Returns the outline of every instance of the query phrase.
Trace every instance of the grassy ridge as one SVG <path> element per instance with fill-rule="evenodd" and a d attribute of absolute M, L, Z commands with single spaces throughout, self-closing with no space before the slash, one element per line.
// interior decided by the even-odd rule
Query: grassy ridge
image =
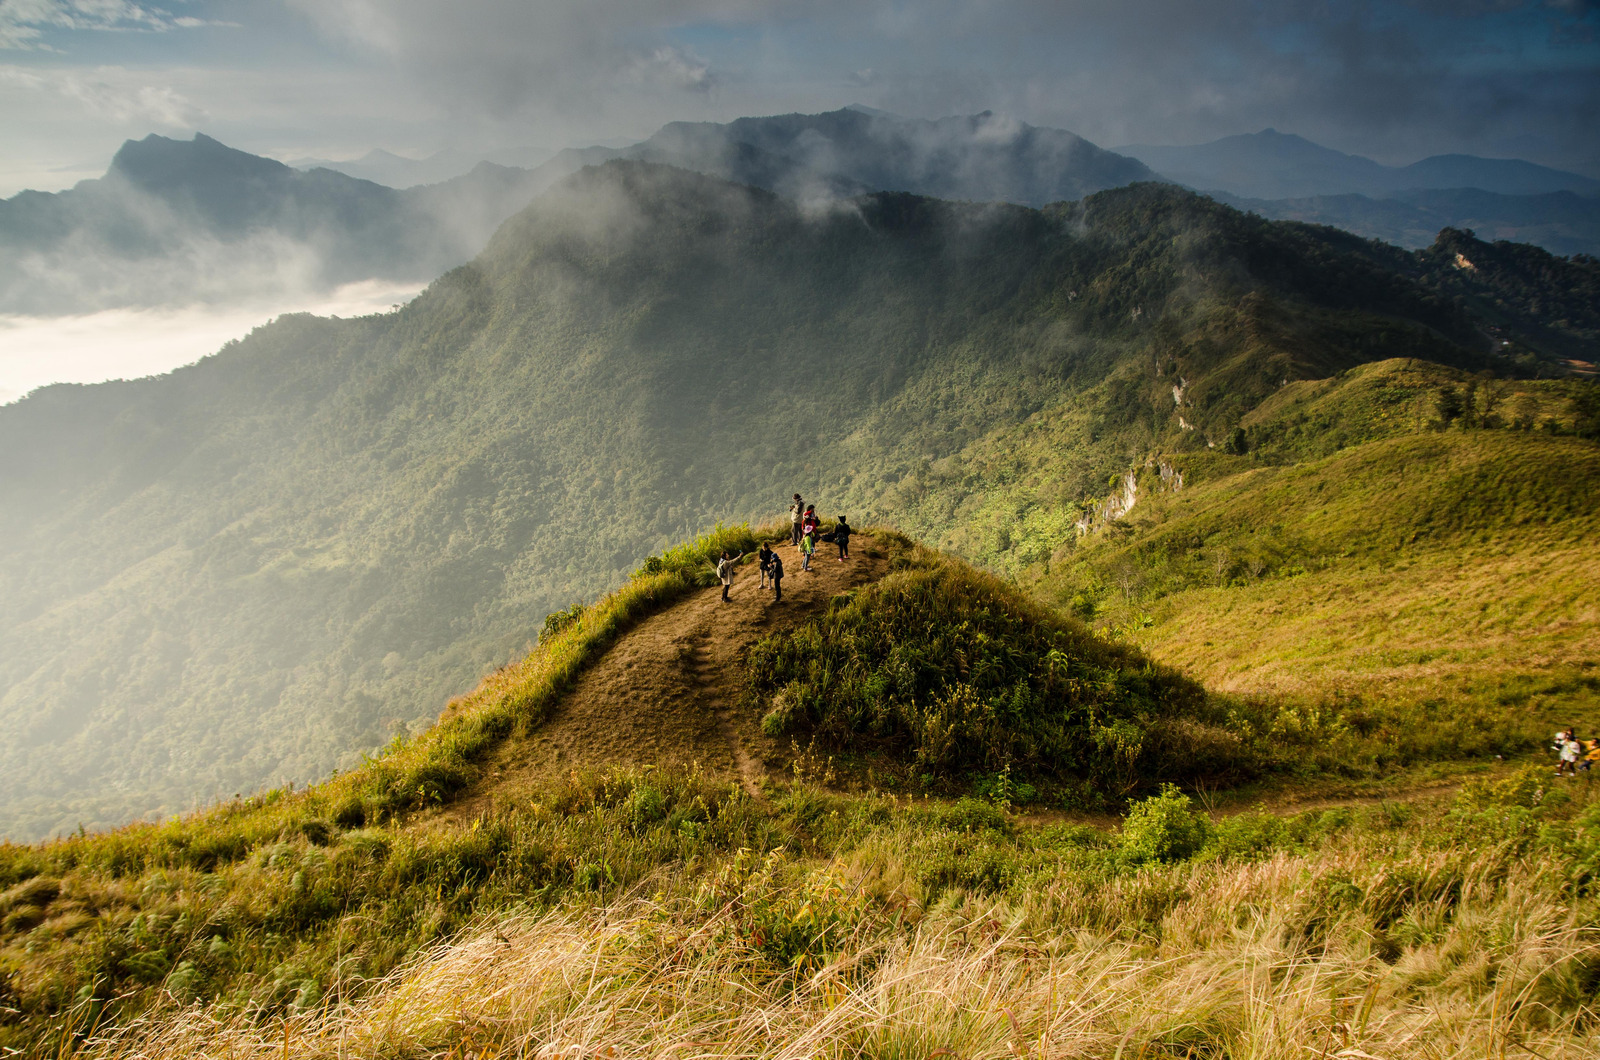
<path fill-rule="evenodd" d="M 602 826 L 548 829 L 533 820 L 501 820 L 489 829 L 418 831 L 405 824 L 409 812 L 443 803 L 477 777 L 485 751 L 516 728 L 537 726 L 586 664 L 631 624 L 708 581 L 710 559 L 725 549 L 748 552 L 758 542 L 748 527 L 721 528 L 652 559 L 624 587 L 576 613 L 527 657 L 491 675 L 473 692 L 452 703 L 441 723 L 414 739 L 402 740 L 365 766 L 298 793 L 283 788 L 160 825 L 136 825 L 104 834 L 74 836 L 42 846 L 0 845 L 0 965 L 7 1016 L 0 1019 L 0 1045 L 38 1044 L 39 1021 L 125 1019 L 164 996 L 201 997 L 235 1009 L 260 1012 L 317 1003 L 330 976 L 380 975 L 411 952 L 453 930 L 478 908 L 501 906 L 539 886 L 591 885 L 615 879 L 615 870 L 584 867 L 607 864 L 613 841 Z M 726 791 L 701 783 L 696 790 L 705 819 L 716 819 Z M 676 847 L 644 855 L 649 866 L 679 856 Z"/>
<path fill-rule="evenodd" d="M 1581 721 L 1600 699 L 1600 631 L 1593 591 L 1600 580 L 1591 544 L 1600 528 L 1600 448 L 1588 440 L 1519 431 L 1450 428 L 1374 440 L 1321 459 L 1286 466 L 1217 453 L 1187 464 L 1190 482 L 1179 492 L 1150 491 L 1129 516 L 1057 558 L 1035 587 L 1061 605 L 1121 629 L 1150 652 L 1221 691 L 1294 700 L 1344 719 L 1352 731 L 1370 740 L 1367 763 L 1518 753 L 1539 745 L 1555 724 Z"/>
<path fill-rule="evenodd" d="M 1437 814 L 1413 820 L 1405 807 L 1212 820 L 1172 789 L 1133 805 L 1120 833 L 1072 825 L 1020 825 L 1007 806 L 1030 796 L 1069 797 L 1071 790 L 1025 792 L 1034 759 L 1072 750 L 1143 773 L 1196 758 L 1196 722 L 1211 724 L 1251 769 L 1349 770 L 1393 752 L 1395 732 L 1364 725 L 1348 703 L 1323 711 L 1293 699 L 1216 697 L 1028 601 L 1016 588 L 901 541 L 897 573 L 753 654 L 754 669 L 797 697 L 797 722 L 850 739 L 863 732 L 914 758 L 938 734 L 914 708 L 963 683 L 977 705 L 1043 667 L 1075 685 L 1092 722 L 1082 734 L 1041 714 L 1004 719 L 1012 744 L 978 712 L 904 776 L 932 767 L 987 796 L 950 803 L 827 794 L 800 782 L 753 800 L 732 783 L 691 773 L 614 772 L 577 775 L 500 801 L 471 821 L 425 812 L 472 782 L 484 749 L 519 725 L 535 725 L 581 667 L 629 624 L 706 580 L 711 555 L 756 544 L 756 534 L 735 527 L 654 558 L 619 592 L 553 622 L 539 649 L 452 705 L 441 725 L 359 769 L 304 792 L 277 791 L 184 820 L 31 847 L 0 846 L 0 1045 L 38 1055 L 177 1055 L 223 1051 L 385 1055 L 396 1050 L 539 1049 L 558 1027 L 598 1046 L 651 1038 L 750 1043 L 758 1019 L 776 1019 L 790 1042 L 819 1022 L 833 1029 L 823 1052 L 984 1047 L 998 1028 L 1095 1048 L 1133 1025 L 1148 1047 L 1225 1052 L 1266 1032 L 1244 987 L 1260 960 L 1302 962 L 1270 1002 L 1286 1049 L 1341 997 L 1372 995 L 1367 1043 L 1404 1057 L 1410 998 L 1453 1007 L 1455 1026 L 1551 1044 L 1580 1040 L 1600 973 L 1600 950 L 1583 929 L 1600 860 L 1600 809 L 1542 789 L 1534 772 L 1467 789 L 1442 828 Z M 986 992 L 1012 1016 L 955 1022 L 922 1009 L 892 984 L 911 982 L 955 998 Z M 1039 1007 L 1041 974 L 1103 999 L 1096 1019 Z M 916 678 L 887 712 L 868 696 L 897 651 Z M 592 969 L 608 986 L 572 992 L 555 967 Z M 1504 971 L 1489 979 L 1465 956 L 1488 947 Z M 636 1001 L 648 1006 L 622 1022 L 588 1022 Z M 1499 1007 L 1496 982 L 1537 1003 Z M 1017 962 L 988 978 L 994 943 Z M 483 1018 L 453 1019 L 467 995 Z M 680 983 L 669 1004 L 652 983 Z M 1126 775 L 1084 777 L 1115 789 Z"/>
<path fill-rule="evenodd" d="M 1596 870 L 1600 870 L 1600 806 L 1584 785 L 1551 787 L 1540 771 L 1501 770 L 1439 805 L 1336 808 L 1286 818 L 1258 813 L 1212 822 L 1175 792 L 1138 804 L 1119 835 L 1084 827 L 1023 825 L 991 805 L 830 796 L 799 785 L 774 802 L 762 844 L 722 853 L 702 841 L 689 861 L 642 876 L 640 887 L 571 894 L 552 909 L 489 918 L 355 998 L 324 1002 L 281 1024 L 180 1006 L 165 999 L 148 1024 L 111 1031 L 83 1051 L 94 1056 L 405 1056 L 653 1053 L 690 1047 L 703 1056 L 1241 1056 L 1278 1060 L 1340 1052 L 1401 1058 L 1496 1058 L 1513 1046 L 1547 1057 L 1586 1055 L 1597 1044 L 1593 1015 L 1600 979 Z M 694 819 L 680 787 L 635 777 L 628 797 L 557 812 L 605 818 L 621 835 L 651 835 Z"/>

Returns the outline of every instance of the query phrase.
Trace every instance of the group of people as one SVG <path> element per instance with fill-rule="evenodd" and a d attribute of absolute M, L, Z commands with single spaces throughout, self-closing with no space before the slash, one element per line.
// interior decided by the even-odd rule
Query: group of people
<path fill-rule="evenodd" d="M 826 533 L 820 533 L 820 520 L 815 511 L 815 506 L 804 503 L 800 494 L 794 494 L 790 511 L 792 526 L 791 544 L 799 549 L 802 557 L 802 570 L 810 571 L 810 563 L 819 542 L 835 543 L 838 548 L 840 563 L 849 559 L 848 543 L 853 531 L 844 515 L 838 516 L 834 528 Z"/>
<path fill-rule="evenodd" d="M 1555 733 L 1552 748 L 1558 755 L 1556 776 L 1576 776 L 1579 770 L 1588 771 L 1595 762 L 1600 762 L 1600 739 L 1580 740 L 1576 738 L 1574 727 L 1570 726 Z"/>
<path fill-rule="evenodd" d="M 854 532 L 845 515 L 838 516 L 832 529 L 823 534 L 814 505 L 805 504 L 800 494 L 795 493 L 789 510 L 792 522 L 791 545 L 799 550 L 803 571 L 810 572 L 813 557 L 820 541 L 837 545 L 839 563 L 849 560 L 849 540 Z M 770 584 L 775 594 L 775 602 L 782 599 L 783 562 L 777 551 L 764 542 L 757 555 L 761 576 L 761 586 L 764 590 Z M 716 565 L 716 573 L 722 587 L 722 600 L 728 602 L 734 567 L 745 553 L 731 556 L 725 549 Z"/>

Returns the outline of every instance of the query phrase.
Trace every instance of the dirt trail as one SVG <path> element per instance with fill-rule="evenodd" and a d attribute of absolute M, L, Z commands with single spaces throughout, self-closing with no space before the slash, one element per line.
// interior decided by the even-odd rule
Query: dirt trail
<path fill-rule="evenodd" d="M 851 559 L 841 563 L 833 546 L 821 545 L 809 573 L 802 571 L 798 550 L 786 545 L 778 549 L 786 570 L 783 601 L 774 603 L 772 590 L 759 588 L 760 576 L 753 553 L 739 564 L 728 602 L 721 601 L 720 587 L 699 590 L 625 633 L 585 673 L 548 721 L 528 736 L 509 740 L 497 751 L 482 783 L 442 812 L 446 817 L 468 819 L 540 780 L 578 768 L 617 765 L 698 765 L 708 773 L 727 775 L 758 798 L 767 772 L 782 767 L 790 749 L 760 733 L 759 718 L 739 709 L 745 685 L 741 661 L 751 645 L 772 632 L 794 626 L 822 611 L 834 596 L 881 578 L 888 564 L 868 536 L 858 533 L 852 541 Z"/>

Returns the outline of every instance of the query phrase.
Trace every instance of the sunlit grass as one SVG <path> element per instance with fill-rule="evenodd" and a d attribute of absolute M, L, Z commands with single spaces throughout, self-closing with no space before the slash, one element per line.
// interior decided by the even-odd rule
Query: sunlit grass
<path fill-rule="evenodd" d="M 520 1056 L 901 1057 L 1497 1057 L 1519 1051 L 1556 1059 L 1591 1055 L 1600 1042 L 1595 1019 L 1600 950 L 1588 888 L 1574 888 L 1569 848 L 1532 841 L 1519 825 L 1485 825 L 1483 815 L 1529 815 L 1505 790 L 1481 804 L 1466 796 L 1427 820 L 1389 812 L 1347 813 L 1322 835 L 1229 854 L 1214 846 L 1192 860 L 1115 870 L 1116 841 L 1056 831 L 963 830 L 881 803 L 835 800 L 810 807 L 838 818 L 834 857 L 733 856 L 718 868 L 666 870 L 609 900 L 577 900 L 547 912 L 486 918 L 457 940 L 422 955 L 354 1000 L 267 1024 L 171 1006 L 86 1044 L 85 1053 L 104 1057 L 249 1056 L 372 1057 Z M 932 885 L 921 861 L 931 840 L 976 859 L 981 848 L 1033 867 L 1009 887 Z M 1545 817 L 1579 822 L 1577 835 L 1600 838 L 1581 800 Z M 803 942 L 795 955 L 772 945 L 773 930 L 798 927 Z"/>

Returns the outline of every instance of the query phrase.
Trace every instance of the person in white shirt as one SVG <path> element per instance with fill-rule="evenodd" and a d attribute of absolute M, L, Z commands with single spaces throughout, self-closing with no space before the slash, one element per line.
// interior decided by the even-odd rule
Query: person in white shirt
<path fill-rule="evenodd" d="M 716 573 L 722 585 L 722 600 L 727 603 L 730 599 L 729 594 L 734 566 L 744 555 L 743 551 L 730 559 L 728 551 L 724 550 L 716 566 Z"/>

